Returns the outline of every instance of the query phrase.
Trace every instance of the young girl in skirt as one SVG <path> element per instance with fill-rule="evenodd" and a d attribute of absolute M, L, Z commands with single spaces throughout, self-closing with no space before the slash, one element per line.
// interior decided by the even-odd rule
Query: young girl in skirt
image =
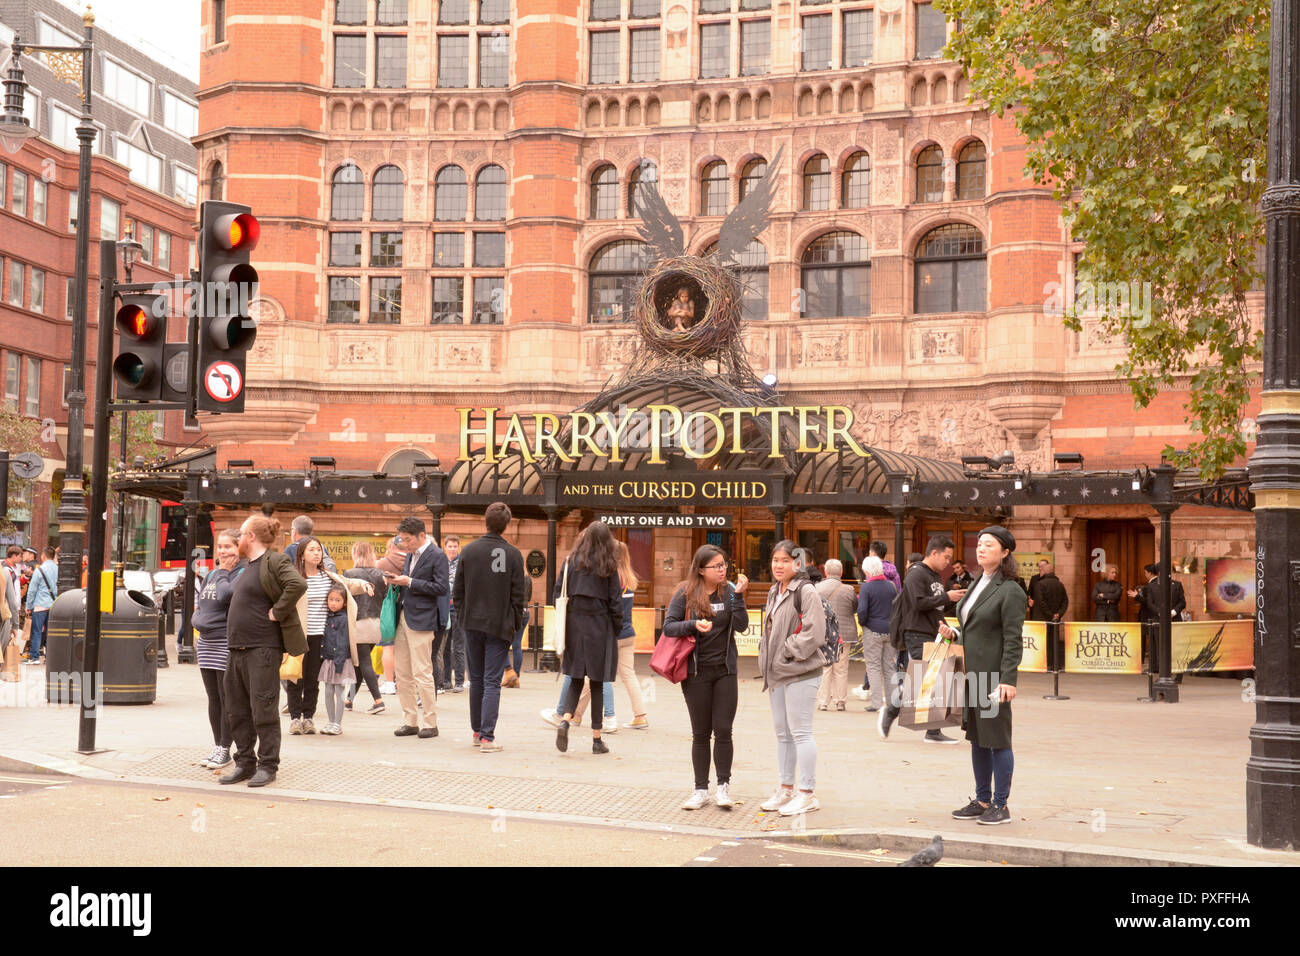
<path fill-rule="evenodd" d="M 347 593 L 343 585 L 333 585 L 327 596 L 327 607 L 328 611 L 322 643 L 322 662 L 318 677 L 324 693 L 328 722 L 321 732 L 327 735 L 338 735 L 342 733 L 341 722 L 344 710 L 344 696 L 348 686 L 356 682 L 355 660 L 350 640 L 347 607 Z"/>

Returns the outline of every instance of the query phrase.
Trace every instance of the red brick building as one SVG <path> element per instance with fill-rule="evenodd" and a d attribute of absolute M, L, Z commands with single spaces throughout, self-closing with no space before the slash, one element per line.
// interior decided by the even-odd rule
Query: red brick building
<path fill-rule="evenodd" d="M 262 324 L 250 358 L 248 412 L 205 423 L 222 459 L 253 459 L 258 467 L 304 468 L 310 455 L 332 454 L 341 468 L 397 472 L 418 458 L 456 459 L 458 405 L 562 412 L 588 401 L 632 356 L 638 341 L 626 322 L 634 280 L 646 261 L 630 206 L 638 183 L 653 181 L 683 225 L 688 251 L 702 254 L 717 241 L 722 220 L 781 154 L 770 226 L 747 252 L 746 347 L 755 371 L 776 373 L 788 404 L 840 403 L 853 408 L 863 444 L 944 459 L 1012 451 L 1018 467 L 1051 471 L 1054 452 L 1081 451 L 1089 469 L 1157 464 L 1161 447 L 1187 438 L 1177 390 L 1138 413 L 1113 370 L 1123 351 L 1087 320 L 1080 335 L 1065 330 L 1058 312 L 1072 291 L 1075 254 L 1050 193 L 1023 175 L 1024 144 L 1010 124 L 969 102 L 962 67 L 939 57 L 948 27 L 929 3 L 759 0 L 315 0 L 282 3 L 273 12 L 250 0 L 205 1 L 199 137 L 201 195 L 250 203 L 261 217 Z M 1093 506 L 1018 509 L 1011 523 L 1024 550 L 1052 553 L 1079 617 L 1085 616 L 1094 548 L 1104 548 L 1132 585 L 1155 552 L 1155 514 Z M 1184 507 L 1173 519 L 1175 556 L 1249 555 L 1253 530 L 1249 515 Z M 891 519 L 808 513 L 789 516 L 786 531 L 825 557 L 865 534 L 892 541 Z M 650 531 L 629 542 L 659 604 L 698 540 L 690 532 Z M 318 519 L 327 534 L 389 531 L 397 515 L 340 508 Z M 760 553 L 772 518 L 736 509 L 735 551 Z M 978 523 L 915 521 L 911 541 L 945 529 L 969 557 Z M 515 530 L 524 548 L 537 546 L 545 531 L 530 522 Z M 479 533 L 478 521 L 448 517 L 442 530 Z M 1201 610 L 1198 579 L 1186 578 L 1190 607 Z"/>
<path fill-rule="evenodd" d="M 40 137 L 27 140 L 16 152 L 0 151 L 0 352 L 6 407 L 41 423 L 41 441 L 34 450 L 45 459 L 45 469 L 20 500 L 10 502 L 15 532 L 0 538 L 43 546 L 58 542 L 57 509 L 67 445 L 66 369 L 71 353 L 79 153 L 74 130 L 80 114 L 80 88 L 57 77 L 39 54 L 21 60 L 29 87 L 26 115 Z M 92 116 L 98 131 L 91 171 L 89 276 L 88 280 L 85 461 L 89 468 L 98 329 L 98 239 L 121 239 L 129 226 L 144 249 L 131 277 L 136 281 L 160 281 L 187 274 L 193 258 L 196 183 L 195 152 L 188 140 L 196 116 L 195 83 L 100 29 L 95 29 Z M 9 46 L 15 33 L 27 43 L 80 44 L 83 29 L 80 15 L 54 0 L 0 2 L 0 70 L 9 67 Z M 129 518 L 131 559 L 156 564 L 157 506 L 133 501 Z M 153 433 L 162 450 L 191 443 L 201 432 L 184 430 L 180 413 L 159 414 Z M 169 332 L 170 341 L 184 341 L 185 320 L 174 317 Z"/>

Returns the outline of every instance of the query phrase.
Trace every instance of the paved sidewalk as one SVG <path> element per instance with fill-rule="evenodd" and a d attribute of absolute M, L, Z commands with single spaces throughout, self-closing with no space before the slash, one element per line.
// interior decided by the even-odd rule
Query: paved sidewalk
<path fill-rule="evenodd" d="M 650 674 L 645 660 L 637 660 L 643 681 L 652 689 L 649 731 L 622 730 L 608 738 L 610 755 L 591 755 L 589 730 L 574 728 L 568 754 L 559 754 L 537 711 L 554 703 L 560 688 L 553 675 L 523 673 L 521 689 L 504 689 L 498 735 L 505 752 L 486 756 L 471 748 L 467 693 L 439 695 L 439 738 L 393 738 L 401 717 L 394 697 L 383 715 L 368 717 L 369 693 L 358 695 L 363 710 L 346 714 L 343 736 L 288 736 L 286 716 L 280 776 L 266 793 L 718 835 L 807 838 L 853 846 L 918 846 L 936 832 L 967 847 L 970 855 L 1030 863 L 1097 862 L 1299 864 L 1300 855 L 1259 850 L 1245 844 L 1245 767 L 1254 712 L 1236 681 L 1188 677 L 1177 705 L 1137 703 L 1146 681 L 1130 677 L 1063 677 L 1060 688 L 1070 701 L 1046 701 L 1051 682 L 1043 675 L 1023 675 L 1015 706 L 1016 774 L 1010 803 L 1015 823 L 994 829 L 951 820 L 950 811 L 972 796 L 969 747 L 923 744 L 919 734 L 899 728 L 882 741 L 864 704 L 851 696 L 847 712 L 817 713 L 819 812 L 809 816 L 802 831 L 783 818 L 756 810 L 776 782 L 775 742 L 766 695 L 760 692 L 752 661 L 743 661 L 732 790 L 742 804 L 729 813 L 711 806 L 691 814 L 676 807 L 691 788 L 689 723 L 679 689 Z M 77 708 L 22 705 L 43 700 L 34 674 L 27 685 L 0 685 L 0 769 L 42 768 L 96 777 L 216 789 L 215 774 L 197 766 L 211 748 L 204 695 L 196 666 L 175 664 L 159 673 L 159 699 L 155 704 L 105 706 L 97 727 L 97 755 L 77 755 Z M 624 690 L 615 688 L 620 723 L 631 718 Z"/>

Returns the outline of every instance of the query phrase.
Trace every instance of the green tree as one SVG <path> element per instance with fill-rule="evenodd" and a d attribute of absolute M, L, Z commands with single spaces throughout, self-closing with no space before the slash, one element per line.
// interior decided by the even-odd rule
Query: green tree
<path fill-rule="evenodd" d="M 946 52 L 966 66 L 973 96 L 984 99 L 999 116 L 1008 112 L 1029 144 L 1025 165 L 1036 181 L 1054 188 L 1073 238 L 1086 244 L 1079 283 L 1087 289 L 1133 283 L 1152 291 L 1144 309 L 1118 299 L 1105 308 L 1104 330 L 1127 341 L 1127 358 L 1115 370 L 1129 379 L 1137 407 L 1146 407 L 1161 389 L 1189 377 L 1186 419 L 1199 437 L 1180 453 L 1165 449 L 1172 460 L 1211 479 L 1246 452 L 1241 419 L 1252 383 L 1252 363 L 1261 357 L 1262 332 L 1249 321 L 1246 294 L 1263 287 L 1257 259 L 1264 235 L 1259 205 L 1266 182 L 1269 9 L 1268 0 L 1109 0 L 1060 0 L 1006 3 L 1002 0 L 936 0 L 936 6 L 961 23 Z M 1079 314 L 1067 311 L 1066 325 L 1079 329 Z"/>
<path fill-rule="evenodd" d="M 163 453 L 157 442 L 154 432 L 155 412 L 136 412 L 127 414 L 127 445 L 125 463 L 129 470 L 135 457 L 142 457 L 150 464 Z M 115 413 L 111 416 L 109 446 L 110 475 L 118 470 L 118 462 L 121 458 L 122 413 Z"/>

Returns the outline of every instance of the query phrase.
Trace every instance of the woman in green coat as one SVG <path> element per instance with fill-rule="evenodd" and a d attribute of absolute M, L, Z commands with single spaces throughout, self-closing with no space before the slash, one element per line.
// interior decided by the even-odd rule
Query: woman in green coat
<path fill-rule="evenodd" d="M 975 819 L 979 824 L 994 825 L 1012 821 L 1007 807 L 1013 770 L 1011 702 L 1016 695 L 1018 668 L 1022 655 L 1022 635 L 1027 603 L 1025 592 L 1018 586 L 1019 566 L 1014 556 L 1015 538 L 1002 526 L 990 526 L 979 533 L 976 558 L 982 573 L 957 605 L 960 633 L 942 624 L 940 630 L 944 637 L 957 639 L 963 646 L 966 673 L 977 675 L 975 681 L 967 684 L 969 699 L 971 687 L 979 688 L 975 701 L 968 701 L 963 711 L 963 727 L 971 744 L 976 796 L 967 806 L 952 812 L 955 819 Z"/>

